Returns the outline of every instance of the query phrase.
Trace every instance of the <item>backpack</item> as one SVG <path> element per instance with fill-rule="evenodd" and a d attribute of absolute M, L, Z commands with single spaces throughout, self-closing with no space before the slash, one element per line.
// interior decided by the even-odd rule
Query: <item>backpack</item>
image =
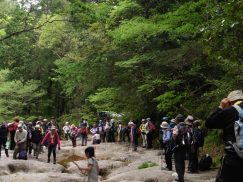
<path fill-rule="evenodd" d="M 183 122 L 182 122 L 177 125 L 178 131 L 178 136 L 176 138 L 176 143 L 180 146 L 187 147 L 185 148 L 190 148 L 192 146 L 193 142 L 193 136 L 192 129 L 187 125 Z"/>
<path fill-rule="evenodd" d="M 206 155 L 203 155 L 200 160 L 199 163 L 199 170 L 202 171 L 209 170 L 211 166 L 213 161 L 211 155 L 210 157 L 207 153 Z"/>
<path fill-rule="evenodd" d="M 234 108 L 238 111 L 239 115 L 239 118 L 236 122 L 235 120 L 234 127 L 234 131 L 236 142 L 234 143 L 228 142 L 231 143 L 235 151 L 240 158 L 243 158 L 243 110 L 240 106 L 236 105 L 233 105 Z"/>
<path fill-rule="evenodd" d="M 19 153 L 18 159 L 27 160 L 27 151 L 25 150 L 21 150 Z"/>
<path fill-rule="evenodd" d="M 202 130 L 198 128 L 196 128 L 193 130 L 193 134 L 194 144 L 198 147 L 203 147 L 204 143 L 204 134 Z"/>
<path fill-rule="evenodd" d="M 154 132 L 156 129 L 155 125 L 151 122 L 149 122 L 148 125 L 149 132 Z"/>

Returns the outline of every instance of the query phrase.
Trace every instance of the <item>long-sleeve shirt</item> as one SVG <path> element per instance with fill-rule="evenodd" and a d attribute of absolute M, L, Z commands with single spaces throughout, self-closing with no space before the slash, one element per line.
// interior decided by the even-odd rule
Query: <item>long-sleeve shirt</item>
<path fill-rule="evenodd" d="M 212 129 L 223 129 L 223 138 L 224 142 L 231 141 L 231 142 L 235 142 L 234 126 L 235 120 L 236 122 L 239 118 L 239 114 L 237 110 L 232 106 L 231 106 L 224 109 L 219 108 L 212 113 L 206 121 L 205 125 L 206 125 L 207 128 Z M 242 101 L 239 105 L 242 109 L 243 107 L 243 102 Z"/>
<path fill-rule="evenodd" d="M 60 139 L 58 133 L 56 132 L 53 134 L 50 133 L 52 132 L 48 132 L 43 139 L 41 143 L 43 145 L 47 140 L 48 142 L 48 146 L 52 145 L 55 144 L 53 145 L 58 145 L 59 148 L 60 146 Z"/>
<path fill-rule="evenodd" d="M 163 129 L 163 143 L 168 143 L 166 142 L 170 141 L 172 133 L 171 132 L 169 129 L 165 129 L 164 131 Z"/>
<path fill-rule="evenodd" d="M 14 140 L 17 144 L 17 142 L 22 143 L 26 141 L 27 139 L 27 131 L 24 129 L 20 132 L 18 129 L 15 134 Z"/>

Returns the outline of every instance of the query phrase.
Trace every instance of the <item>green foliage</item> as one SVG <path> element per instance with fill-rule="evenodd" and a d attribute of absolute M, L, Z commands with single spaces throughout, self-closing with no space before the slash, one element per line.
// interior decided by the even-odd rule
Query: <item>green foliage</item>
<path fill-rule="evenodd" d="M 0 103 L 0 111 L 1 115 L 6 117 L 23 114 L 23 113 L 28 114 L 32 107 L 36 107 L 38 103 L 38 100 L 45 94 L 43 90 L 39 89 L 39 82 L 34 80 L 27 82 L 24 84 L 19 81 L 8 81 L 9 70 L 1 70 L 0 73 L 0 98 L 1 96 Z"/>
<path fill-rule="evenodd" d="M 171 109 L 179 103 L 181 102 L 182 96 L 178 95 L 173 91 L 168 91 L 170 92 L 165 92 L 165 93 L 155 98 L 155 100 L 159 102 L 159 104 L 157 106 L 158 110 L 161 111 L 169 112 Z"/>
<path fill-rule="evenodd" d="M 138 166 L 138 169 L 142 169 L 151 167 L 158 166 L 158 164 L 150 161 L 146 162 L 145 162 Z"/>
<path fill-rule="evenodd" d="M 114 88 L 105 88 L 103 89 L 98 89 L 96 93 L 94 95 L 90 95 L 88 98 L 91 103 L 97 110 L 102 111 L 114 111 L 115 107 L 114 108 L 114 103 L 116 103 L 118 94 L 117 95 L 118 89 Z"/>

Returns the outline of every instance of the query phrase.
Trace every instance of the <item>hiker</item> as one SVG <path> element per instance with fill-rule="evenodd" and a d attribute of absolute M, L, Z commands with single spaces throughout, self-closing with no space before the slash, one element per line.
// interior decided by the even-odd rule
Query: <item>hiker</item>
<path fill-rule="evenodd" d="M 241 90 L 235 90 L 230 92 L 227 98 L 222 99 L 218 107 L 209 117 L 206 121 L 206 127 L 212 129 L 223 129 L 223 138 L 225 149 L 225 154 L 221 162 L 221 166 L 219 170 L 218 175 L 215 182 L 228 182 L 230 181 L 239 182 L 243 181 L 243 175 L 242 171 L 243 165 L 243 158 L 241 150 L 243 148 L 242 144 L 243 142 L 242 137 L 243 139 L 243 130 L 242 126 L 243 116 L 243 94 Z"/>
<path fill-rule="evenodd" d="M 177 124 L 173 129 L 173 133 L 172 136 L 175 143 L 175 145 L 172 150 L 174 154 L 175 166 L 176 171 L 178 176 L 178 181 L 180 182 L 184 182 L 185 165 L 186 151 L 189 145 L 190 145 L 190 141 L 187 140 L 187 134 L 192 135 L 192 133 L 190 133 L 191 129 L 185 124 L 184 120 L 184 116 L 180 114 L 178 114 L 175 119 L 175 120 Z"/>
<path fill-rule="evenodd" d="M 111 126 L 109 121 L 107 119 L 105 127 L 106 138 L 106 142 L 110 142 L 110 130 Z"/>
<path fill-rule="evenodd" d="M 88 182 L 98 182 L 98 180 L 99 168 L 98 163 L 95 157 L 95 154 L 94 147 L 87 147 L 85 150 L 85 154 L 88 160 L 88 163 L 87 168 L 78 168 L 80 169 L 82 173 L 87 172 L 88 174 Z"/>
<path fill-rule="evenodd" d="M 199 148 L 202 147 L 203 147 L 204 143 L 204 133 L 200 128 L 200 120 L 195 120 L 193 123 L 193 140 L 194 140 L 192 148 L 193 149 L 191 155 L 192 153 L 191 160 L 191 165 L 190 172 L 193 173 L 198 173 L 199 167 L 199 163 L 198 159 L 199 153 Z"/>
<path fill-rule="evenodd" d="M 13 159 L 17 159 L 17 154 L 21 152 L 22 151 L 26 150 L 26 145 L 27 135 L 27 131 L 24 129 L 23 128 L 21 124 L 18 124 L 16 133 L 15 134 L 14 140 L 16 144 L 14 149 L 13 158 Z"/>
<path fill-rule="evenodd" d="M 147 121 L 146 126 L 146 131 L 147 135 L 146 133 L 147 143 L 147 149 L 151 149 L 153 145 L 153 136 L 155 132 L 156 128 L 154 124 L 153 123 L 150 118 L 147 118 L 146 121 Z"/>
<path fill-rule="evenodd" d="M 165 157 L 166 167 L 162 168 L 163 170 L 167 170 L 172 171 L 172 153 L 170 148 L 171 146 L 171 138 L 172 134 L 170 129 L 169 128 L 169 124 L 165 121 L 163 121 L 160 126 L 163 132 L 162 141 L 165 153 L 164 152 Z"/>
<path fill-rule="evenodd" d="M 19 119 L 17 118 L 15 118 L 13 122 L 8 124 L 8 129 L 10 133 L 10 150 L 14 150 L 16 144 L 14 140 L 15 134 L 16 133 L 19 122 Z"/>
<path fill-rule="evenodd" d="M 130 133 L 131 144 L 133 149 L 133 151 L 137 151 L 138 143 L 138 137 L 139 135 L 137 126 L 136 126 L 132 120 L 127 124 L 131 127 L 129 128 L 131 128 Z"/>
<path fill-rule="evenodd" d="M 111 119 L 110 123 L 111 127 L 110 126 L 109 134 L 110 142 L 115 142 L 115 136 L 116 128 L 114 119 Z"/>
<path fill-rule="evenodd" d="M 76 147 L 76 139 L 78 135 L 78 129 L 73 123 L 70 128 L 70 137 L 72 142 L 72 146 L 75 147 Z"/>
<path fill-rule="evenodd" d="M 145 148 L 146 148 L 147 144 L 146 129 L 146 121 L 147 120 L 143 119 L 140 121 L 142 122 L 139 128 L 141 132 L 142 139 L 143 143 L 142 147 Z"/>
<path fill-rule="evenodd" d="M 87 144 L 88 130 L 88 129 L 85 123 L 82 123 L 80 126 L 79 130 L 78 128 L 78 135 L 80 136 L 81 140 L 81 146 L 86 146 Z"/>
<path fill-rule="evenodd" d="M 65 122 L 65 125 L 63 126 L 64 136 L 65 139 L 68 140 L 70 136 L 70 127 L 69 122 Z"/>
<path fill-rule="evenodd" d="M 100 134 L 99 133 L 97 129 L 97 132 L 93 135 L 92 136 L 92 144 L 100 144 L 101 142 Z"/>
<path fill-rule="evenodd" d="M 31 140 L 34 151 L 34 155 L 36 158 L 37 160 L 38 158 L 38 157 L 41 151 L 41 142 L 43 137 L 41 129 L 41 126 L 37 124 L 35 127 L 35 128 L 31 133 Z"/>
<path fill-rule="evenodd" d="M 118 121 L 117 134 L 117 141 L 120 142 L 122 141 L 122 133 L 123 135 L 122 131 L 123 127 L 122 125 L 122 121 Z"/>
<path fill-rule="evenodd" d="M 32 137 L 32 133 L 34 130 L 32 121 L 31 123 L 30 121 L 27 125 L 27 138 L 26 151 L 29 152 L 30 155 L 32 151 L 33 146 L 32 148 L 32 145 L 31 139 Z"/>
<path fill-rule="evenodd" d="M 53 154 L 53 164 L 56 164 L 56 148 L 58 145 L 58 150 L 60 150 L 60 139 L 57 131 L 55 126 L 52 126 L 50 130 L 45 136 L 42 141 L 41 143 L 43 146 L 45 142 L 48 141 L 48 161 L 46 162 L 50 163 L 50 158 L 52 152 Z"/>
<path fill-rule="evenodd" d="M 96 132 L 97 134 L 97 127 L 95 123 L 94 122 L 92 129 L 91 127 L 90 131 L 93 136 Z"/>
<path fill-rule="evenodd" d="M 104 124 L 102 120 L 100 120 L 98 126 L 99 133 L 101 138 L 102 142 L 105 142 L 105 131 Z"/>
<path fill-rule="evenodd" d="M 4 122 L 3 122 L 0 127 L 0 158 L 1 156 L 1 149 L 3 145 L 3 149 L 4 147 L 6 157 L 9 157 L 8 150 L 7 142 L 11 142 L 9 140 L 10 135 L 9 137 L 8 127 L 7 129 L 7 124 Z"/>
<path fill-rule="evenodd" d="M 41 126 L 43 131 L 43 134 L 46 134 L 48 131 L 48 121 L 45 117 L 45 119 L 43 119 L 43 122 Z"/>
<path fill-rule="evenodd" d="M 192 145 L 188 147 L 186 153 L 187 151 L 188 156 L 187 154 L 189 162 L 188 163 L 188 168 L 187 172 L 192 173 L 198 172 L 194 170 L 196 169 L 192 169 L 196 167 L 191 166 L 193 165 L 193 159 L 194 147 L 194 143 L 193 143 L 194 141 L 192 141 L 192 143 Z M 184 123 L 185 121 L 185 123 L 190 129 L 191 130 L 190 133 L 193 133 L 193 123 L 194 119 L 192 115 L 188 115 L 185 120 Z M 192 134 L 192 139 L 193 140 L 193 136 Z"/>

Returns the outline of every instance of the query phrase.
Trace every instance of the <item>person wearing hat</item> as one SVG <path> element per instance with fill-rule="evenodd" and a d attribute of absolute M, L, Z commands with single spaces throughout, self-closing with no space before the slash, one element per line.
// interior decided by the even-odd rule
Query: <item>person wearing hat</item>
<path fill-rule="evenodd" d="M 141 147 L 146 148 L 147 144 L 146 129 L 146 120 L 144 119 L 141 120 L 141 126 L 140 124 L 139 128 L 141 132 L 142 139 L 143 143 L 143 146 Z"/>
<path fill-rule="evenodd" d="M 53 154 L 53 164 L 56 164 L 56 148 L 58 145 L 58 150 L 60 150 L 60 140 L 57 130 L 56 132 L 56 127 L 54 126 L 52 126 L 49 132 L 46 134 L 41 143 L 43 145 L 47 140 L 48 144 L 48 161 L 46 162 L 50 163 L 50 158 L 52 152 Z"/>
<path fill-rule="evenodd" d="M 27 132 L 24 128 L 23 130 L 23 126 L 20 124 L 18 124 L 17 130 L 15 134 L 14 140 L 16 144 L 14 149 L 13 158 L 13 159 L 17 159 L 17 155 L 20 151 L 25 150 L 26 150 L 26 144 L 27 136 Z"/>
<path fill-rule="evenodd" d="M 172 135 L 174 143 L 173 150 L 172 148 L 174 155 L 175 167 L 178 177 L 178 181 L 180 182 L 184 182 L 185 166 L 185 162 L 186 154 L 188 147 L 189 146 L 185 145 L 186 141 L 185 136 L 190 130 L 190 128 L 186 125 L 184 121 L 184 117 L 182 114 L 178 114 L 175 119 L 175 122 L 178 124 L 173 128 Z"/>
<path fill-rule="evenodd" d="M 162 137 L 162 141 L 164 148 L 165 153 L 164 151 L 166 166 L 167 167 L 163 167 L 160 169 L 164 170 L 167 170 L 172 171 L 172 153 L 170 149 L 171 139 L 172 134 L 170 128 L 169 130 L 169 126 L 168 122 L 164 121 L 163 121 L 160 126 L 162 130 L 163 135 Z"/>
<path fill-rule="evenodd" d="M 242 90 L 235 90 L 230 92 L 228 96 L 221 100 L 218 107 L 207 119 L 205 124 L 207 128 L 212 129 L 223 129 L 223 139 L 225 147 L 225 154 L 221 163 L 221 166 L 218 173 L 216 181 L 221 182 L 231 181 L 238 182 L 243 181 L 243 175 L 242 171 L 243 165 L 243 160 L 236 151 L 233 145 L 236 141 L 235 133 L 234 129 L 235 121 L 239 120 L 240 113 L 243 113 L 242 108 L 243 110 L 243 95 Z"/>
<path fill-rule="evenodd" d="M 156 128 L 152 121 L 151 122 L 151 118 L 148 117 L 146 120 L 147 121 L 146 126 L 146 131 L 147 145 L 147 149 L 151 149 L 153 145 L 153 138 Z"/>
<path fill-rule="evenodd" d="M 40 154 L 41 148 L 41 142 L 43 137 L 41 129 L 41 126 L 37 124 L 35 127 L 35 128 L 31 133 L 31 141 L 34 151 L 34 155 L 36 158 L 37 160 L 39 155 Z"/>
<path fill-rule="evenodd" d="M 130 121 L 128 124 L 130 128 L 130 139 L 133 150 L 133 151 L 137 151 L 138 143 L 138 138 L 139 134 L 138 129 L 136 125 L 133 121 Z"/>
<path fill-rule="evenodd" d="M 70 136 L 70 127 L 69 122 L 65 122 L 65 125 L 63 126 L 64 136 L 66 140 L 68 140 Z"/>

